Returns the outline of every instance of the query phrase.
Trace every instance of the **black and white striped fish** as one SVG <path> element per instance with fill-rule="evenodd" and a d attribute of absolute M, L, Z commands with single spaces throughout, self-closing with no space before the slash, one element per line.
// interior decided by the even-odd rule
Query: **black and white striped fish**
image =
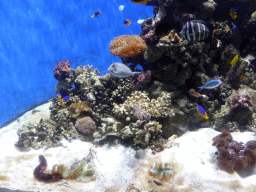
<path fill-rule="evenodd" d="M 195 42 L 197 41 L 201 41 L 205 39 L 210 36 L 210 31 L 208 27 L 204 24 L 204 21 L 196 20 L 190 20 L 192 21 L 188 21 L 183 27 L 181 32 L 180 33 L 183 37 L 184 38 L 189 41 Z"/>

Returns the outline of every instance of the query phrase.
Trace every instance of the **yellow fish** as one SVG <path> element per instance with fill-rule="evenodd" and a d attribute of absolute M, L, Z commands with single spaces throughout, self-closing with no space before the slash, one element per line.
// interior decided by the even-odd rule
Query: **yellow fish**
<path fill-rule="evenodd" d="M 239 56 L 237 54 L 233 59 L 230 64 L 233 66 L 236 64 L 239 59 Z"/>
<path fill-rule="evenodd" d="M 130 1 L 136 4 L 146 4 L 148 0 L 132 0 Z"/>
<path fill-rule="evenodd" d="M 235 20 L 237 18 L 237 14 L 235 9 L 233 8 L 231 8 L 230 11 L 230 15 L 233 20 Z"/>

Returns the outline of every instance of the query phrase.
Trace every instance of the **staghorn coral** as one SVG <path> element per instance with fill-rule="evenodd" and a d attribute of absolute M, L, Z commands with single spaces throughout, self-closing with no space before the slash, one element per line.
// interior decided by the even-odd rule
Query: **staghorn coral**
<path fill-rule="evenodd" d="M 126 58 L 133 57 L 142 53 L 146 50 L 146 45 L 144 41 L 137 35 L 125 35 L 117 37 L 109 43 L 109 50 L 112 54 L 121 58 Z"/>
<path fill-rule="evenodd" d="M 127 97 L 126 101 L 122 104 L 118 105 L 114 103 L 113 113 L 115 114 L 117 118 L 125 118 L 129 116 L 132 116 L 134 112 L 133 108 L 135 104 L 139 105 L 142 111 L 145 111 L 149 113 L 154 117 L 158 118 L 163 117 L 168 117 L 168 116 L 170 112 L 171 101 L 171 97 L 169 93 L 162 92 L 160 96 L 156 99 L 155 99 L 150 100 L 149 96 L 148 98 L 148 93 L 139 91 L 136 91 L 132 93 L 130 97 Z"/>
<path fill-rule="evenodd" d="M 96 124 L 95 123 L 92 119 L 91 117 L 87 116 L 76 120 L 75 128 L 76 128 L 78 132 L 84 135 L 92 134 L 97 128 Z"/>

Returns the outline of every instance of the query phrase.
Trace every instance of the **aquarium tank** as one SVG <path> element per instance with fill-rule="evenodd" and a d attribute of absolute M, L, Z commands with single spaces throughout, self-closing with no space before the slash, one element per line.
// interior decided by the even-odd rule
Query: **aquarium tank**
<path fill-rule="evenodd" d="M 24 0 L 6 1 L 0 0 L 0 17 L 1 21 L 0 40 L 1 86 L 0 119 L 0 191 L 48 191 L 123 192 L 198 191 L 202 192 L 235 191 L 243 192 L 256 191 L 256 96 L 256 0 L 92 0 Z"/>

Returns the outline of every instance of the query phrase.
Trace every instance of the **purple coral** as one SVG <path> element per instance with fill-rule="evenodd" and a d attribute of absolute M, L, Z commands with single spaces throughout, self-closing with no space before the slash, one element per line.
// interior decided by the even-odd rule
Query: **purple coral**
<path fill-rule="evenodd" d="M 90 118 L 92 117 L 87 116 L 76 120 L 75 128 L 76 128 L 78 132 L 84 135 L 92 134 L 96 129 L 97 128 L 95 122 Z"/>
<path fill-rule="evenodd" d="M 232 172 L 236 171 L 240 174 L 244 174 L 246 175 L 251 174 L 252 170 L 255 165 L 256 161 L 256 141 L 248 141 L 245 145 L 241 142 L 234 141 L 231 135 L 227 130 L 223 130 L 221 134 L 213 138 L 213 146 L 216 146 L 218 150 L 218 166 L 223 170 L 229 173 L 234 173 Z"/>
<path fill-rule="evenodd" d="M 142 112 L 141 107 L 137 104 L 135 104 L 133 108 L 133 115 L 135 119 L 143 121 L 143 120 L 148 121 L 151 119 L 151 114 L 147 112 L 146 111 Z"/>
<path fill-rule="evenodd" d="M 70 64 L 68 60 L 64 60 L 64 61 L 59 62 L 57 66 L 55 68 L 53 74 L 55 79 L 58 80 L 63 80 L 68 77 L 69 77 L 69 74 L 70 76 L 72 70 Z"/>
<path fill-rule="evenodd" d="M 240 107 L 249 109 L 251 111 L 253 110 L 253 106 L 252 102 L 250 98 L 247 94 L 240 94 L 239 92 L 235 92 L 237 93 L 229 100 L 230 105 L 231 103 L 232 108 L 235 108 Z"/>

